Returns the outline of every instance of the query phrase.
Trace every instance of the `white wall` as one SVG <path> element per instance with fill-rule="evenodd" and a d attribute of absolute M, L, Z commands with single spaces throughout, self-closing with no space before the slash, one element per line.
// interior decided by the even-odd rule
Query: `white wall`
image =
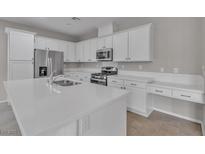
<path fill-rule="evenodd" d="M 76 39 L 60 33 L 57 33 L 41 29 L 38 29 L 23 25 L 17 24 L 16 24 L 9 22 L 1 21 L 0 19 L 0 101 L 6 99 L 5 90 L 4 92 L 3 84 L 3 80 L 4 82 L 7 78 L 7 36 L 5 32 L 5 27 L 9 27 L 26 30 L 29 31 L 35 32 L 39 35 L 46 36 L 46 37 L 50 37 L 58 39 L 66 40 L 71 41 L 76 41 Z"/>

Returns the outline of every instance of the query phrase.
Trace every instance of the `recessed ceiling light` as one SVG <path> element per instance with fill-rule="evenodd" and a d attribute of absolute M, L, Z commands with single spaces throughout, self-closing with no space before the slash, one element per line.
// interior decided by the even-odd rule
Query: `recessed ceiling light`
<path fill-rule="evenodd" d="M 72 17 L 72 20 L 75 21 L 79 21 L 81 19 L 77 17 Z"/>

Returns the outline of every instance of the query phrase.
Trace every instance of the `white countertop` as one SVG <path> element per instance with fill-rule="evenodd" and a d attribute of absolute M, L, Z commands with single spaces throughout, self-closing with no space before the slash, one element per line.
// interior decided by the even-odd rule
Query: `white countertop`
<path fill-rule="evenodd" d="M 9 97 L 13 109 L 23 135 L 36 135 L 54 127 L 63 125 L 74 120 L 76 120 L 89 113 L 100 108 L 101 107 L 109 104 L 114 100 L 127 95 L 127 91 L 109 87 L 104 87 L 104 86 L 86 83 L 83 83 L 79 85 L 65 87 L 54 85 L 51 88 L 47 83 L 47 79 L 31 79 L 25 80 L 11 81 L 5 82 L 5 87 Z"/>
<path fill-rule="evenodd" d="M 143 77 L 137 76 L 123 75 L 111 75 L 113 76 L 109 76 L 109 78 L 114 78 L 126 80 L 131 80 L 135 81 L 148 83 L 153 82 L 154 79 L 149 77 Z"/>

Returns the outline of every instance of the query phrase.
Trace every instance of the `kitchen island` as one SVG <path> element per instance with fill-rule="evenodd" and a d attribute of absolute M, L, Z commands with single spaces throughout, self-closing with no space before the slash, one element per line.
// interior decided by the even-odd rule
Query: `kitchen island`
<path fill-rule="evenodd" d="M 83 83 L 72 86 L 62 86 L 55 84 L 50 85 L 44 77 L 40 79 L 31 79 L 11 81 L 4 82 L 4 84 L 8 97 L 9 104 L 11 105 L 21 131 L 22 135 L 34 136 L 35 135 L 66 135 L 64 136 L 70 135 L 74 136 L 95 135 L 99 136 L 104 135 L 126 135 L 126 115 L 127 91 L 94 84 L 88 83 Z"/>

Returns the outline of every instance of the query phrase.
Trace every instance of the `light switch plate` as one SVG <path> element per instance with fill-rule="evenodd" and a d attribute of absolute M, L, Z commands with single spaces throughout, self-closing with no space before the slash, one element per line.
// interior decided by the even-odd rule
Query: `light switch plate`
<path fill-rule="evenodd" d="M 178 72 L 179 74 L 179 68 L 173 68 L 173 73 L 177 74 Z"/>
<path fill-rule="evenodd" d="M 164 72 L 164 68 L 162 66 L 160 69 L 160 72 L 164 73 L 162 72 Z"/>
<path fill-rule="evenodd" d="M 143 68 L 142 64 L 141 66 L 140 64 L 138 67 L 139 70 L 142 70 Z"/>

